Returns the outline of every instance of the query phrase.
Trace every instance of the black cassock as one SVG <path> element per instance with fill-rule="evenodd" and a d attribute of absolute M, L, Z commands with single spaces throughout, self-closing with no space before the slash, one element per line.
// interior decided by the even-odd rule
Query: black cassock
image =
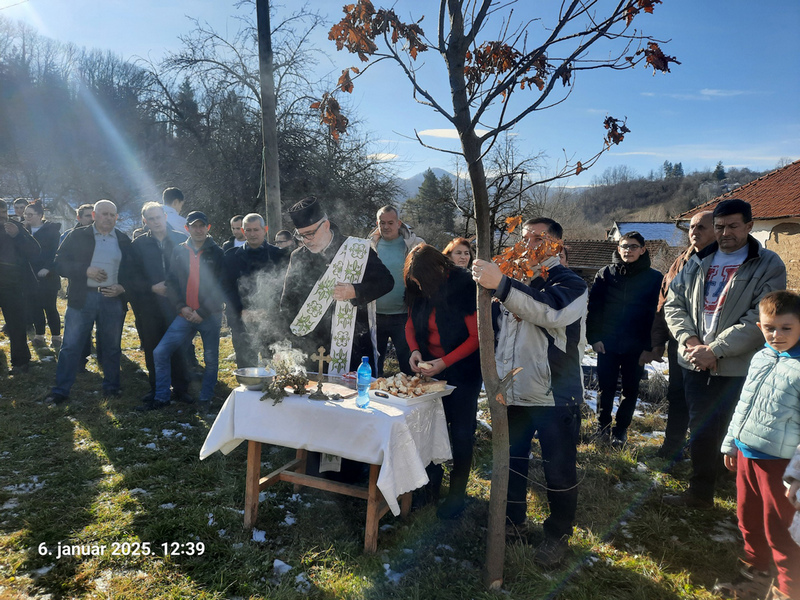
<path fill-rule="evenodd" d="M 286 275 L 280 307 L 287 337 L 294 348 L 298 348 L 310 356 L 322 345 L 328 354 L 331 350 L 331 321 L 337 302 L 333 301 L 314 330 L 303 336 L 296 336 L 289 331 L 289 326 L 297 315 L 316 283 L 327 270 L 336 254 L 346 238 L 341 234 L 336 226 L 331 223 L 331 230 L 334 236 L 328 247 L 318 254 L 314 254 L 304 247 L 300 247 L 292 253 Z M 368 356 L 374 372 L 376 372 L 374 354 L 370 333 L 367 304 L 393 290 L 394 279 L 374 250 L 370 249 L 362 282 L 353 284 L 357 296 L 351 301 L 357 308 L 351 359 L 348 370 L 355 370 L 361 362 L 361 356 Z M 307 367 L 315 372 L 318 363 L 309 359 Z"/>

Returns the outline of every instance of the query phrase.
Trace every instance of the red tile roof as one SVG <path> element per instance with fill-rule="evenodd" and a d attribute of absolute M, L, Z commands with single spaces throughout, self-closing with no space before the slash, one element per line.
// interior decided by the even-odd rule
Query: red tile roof
<path fill-rule="evenodd" d="M 728 198 L 737 198 L 750 202 L 754 220 L 800 217 L 800 161 L 795 161 L 787 166 L 772 172 L 704 204 L 698 206 L 675 217 L 676 220 L 688 220 L 696 213 L 707 210 L 713 210 L 717 203 Z"/>
<path fill-rule="evenodd" d="M 568 253 L 568 260 L 570 268 L 577 269 L 592 269 L 597 270 L 612 263 L 612 255 L 617 246 L 617 242 L 605 240 L 569 240 L 565 243 Z M 683 249 L 671 247 L 663 240 L 647 240 L 647 246 L 652 260 L 663 253 L 669 266 Z"/>

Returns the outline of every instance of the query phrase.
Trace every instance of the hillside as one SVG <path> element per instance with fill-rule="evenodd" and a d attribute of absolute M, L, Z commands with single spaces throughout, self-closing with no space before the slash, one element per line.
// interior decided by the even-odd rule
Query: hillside
<path fill-rule="evenodd" d="M 577 193 L 578 204 L 587 222 L 600 223 L 607 227 L 615 220 L 640 220 L 647 221 L 667 219 L 694 206 L 708 201 L 722 194 L 733 190 L 763 175 L 746 168 L 732 170 L 697 172 L 685 175 L 681 171 L 676 174 L 669 174 L 662 177 L 638 177 L 606 171 L 603 176 L 595 180 L 593 185 Z"/>

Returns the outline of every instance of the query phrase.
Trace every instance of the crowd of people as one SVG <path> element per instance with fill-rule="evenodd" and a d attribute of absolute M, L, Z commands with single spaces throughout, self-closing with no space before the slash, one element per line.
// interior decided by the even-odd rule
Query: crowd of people
<path fill-rule="evenodd" d="M 15 201 L 11 218 L 6 204 L 0 202 L 0 302 L 11 347 L 12 375 L 25 375 L 29 366 L 28 327 L 34 348 L 45 346 L 47 328 L 58 357 L 55 381 L 46 401 L 59 405 L 67 402 L 77 374 L 85 368 L 94 328 L 104 396 L 120 396 L 121 335 L 128 304 L 133 310 L 151 387 L 138 410 L 161 410 L 174 401 L 190 403 L 195 335 L 202 337 L 203 370 L 198 402 L 211 402 L 217 381 L 221 324 L 228 321 L 237 367 L 254 367 L 269 359 L 272 343 L 286 341 L 309 356 L 322 346 L 332 354 L 328 373 L 352 371 L 367 356 L 376 375 L 383 375 L 390 339 L 402 371 L 446 379 L 456 390 L 443 401 L 453 454 L 447 497 L 438 502 L 444 472 L 440 465 L 428 466 L 429 484 L 417 494 L 416 505 L 435 502 L 440 519 L 457 519 L 465 509 L 481 386 L 476 300 L 477 286 L 491 291 L 497 369 L 501 379 L 521 368 L 504 389 L 509 421 L 510 457 L 507 520 L 511 533 L 526 527 L 531 440 L 539 439 L 550 513 L 534 560 L 547 568 L 562 563 L 578 510 L 577 450 L 584 393 L 582 359 L 587 342 L 596 351 L 599 392 L 596 444 L 620 448 L 626 446 L 644 365 L 667 354 L 669 373 L 667 432 L 658 456 L 679 461 L 687 447 L 693 469 L 686 493 L 662 497 L 666 505 L 691 509 L 713 508 L 717 480 L 725 468 L 737 472 L 738 517 L 745 544 L 740 578 L 717 588 L 730 597 L 800 598 L 800 548 L 788 530 L 800 502 L 800 297 L 787 290 L 784 262 L 750 235 L 753 224 L 749 203 L 731 198 L 691 218 L 688 246 L 664 276 L 651 265 L 646 239 L 638 232 L 623 233 L 609 265 L 598 272 L 591 286 L 566 266 L 563 255 L 544 255 L 532 276 L 518 280 L 503 274 L 497 264 L 475 258 L 470 240 L 455 237 L 441 252 L 414 234 L 393 206 L 383 206 L 367 239 L 346 236 L 329 218 L 322 201 L 309 196 L 288 210 L 295 232 L 279 231 L 270 245 L 264 220 L 260 214 L 234 215 L 228 223 L 231 235 L 220 248 L 210 235 L 210 219 L 200 210 L 180 216 L 185 198 L 178 188 L 166 188 L 161 201 L 142 206 L 142 226 L 130 238 L 117 228 L 117 207 L 108 200 L 78 207 L 76 227 L 66 232 L 46 220 L 41 202 Z M 523 223 L 521 235 L 530 251 L 564 238 L 560 224 L 542 216 Z M 56 302 L 62 277 L 68 280 L 67 307 L 62 328 Z M 613 410 L 621 378 L 618 408 Z"/>

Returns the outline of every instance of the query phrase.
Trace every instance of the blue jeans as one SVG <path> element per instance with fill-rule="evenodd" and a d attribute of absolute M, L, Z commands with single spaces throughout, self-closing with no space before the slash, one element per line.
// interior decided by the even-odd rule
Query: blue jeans
<path fill-rule="evenodd" d="M 537 431 L 542 453 L 542 465 L 545 477 L 550 514 L 543 524 L 544 533 L 548 537 L 557 539 L 571 535 L 576 513 L 578 496 L 576 458 L 581 419 L 579 406 L 513 406 L 508 406 L 508 420 L 510 445 L 509 476 L 506 513 L 510 522 L 521 525 L 526 519 L 526 497 L 528 486 L 529 460 L 532 439 Z"/>
<path fill-rule="evenodd" d="M 103 394 L 117 393 L 120 389 L 121 336 L 126 310 L 126 306 L 119 297 L 107 298 L 97 291 L 89 290 L 84 306 L 80 309 L 68 306 L 65 314 L 63 341 L 57 364 L 56 382 L 51 392 L 68 396 L 77 374 L 78 367 L 84 359 L 85 346 L 90 338 L 93 325 L 96 321 L 96 334 L 98 343 L 103 349 L 102 355 L 98 354 L 104 377 L 102 385 Z"/>
<path fill-rule="evenodd" d="M 219 354 L 219 342 L 221 322 L 221 313 L 207 316 L 201 323 L 195 324 L 190 322 L 180 315 L 175 318 L 161 339 L 153 354 L 156 376 L 155 402 L 168 402 L 170 398 L 171 376 L 171 355 L 180 348 L 190 343 L 195 334 L 199 332 L 203 342 L 204 354 L 204 371 L 199 401 L 210 401 L 214 395 L 214 389 L 217 381 Z"/>

